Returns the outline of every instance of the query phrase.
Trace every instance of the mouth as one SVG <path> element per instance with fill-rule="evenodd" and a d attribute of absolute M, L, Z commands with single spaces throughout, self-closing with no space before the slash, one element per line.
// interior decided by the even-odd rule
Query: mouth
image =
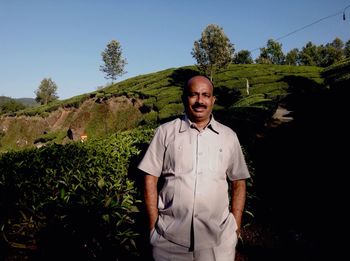
<path fill-rule="evenodd" d="M 202 112 L 206 110 L 206 107 L 204 106 L 196 106 L 192 107 L 193 111 L 198 112 Z"/>

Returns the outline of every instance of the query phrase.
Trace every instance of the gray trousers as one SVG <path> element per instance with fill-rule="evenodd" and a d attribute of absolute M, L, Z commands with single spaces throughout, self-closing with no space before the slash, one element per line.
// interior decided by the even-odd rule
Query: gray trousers
<path fill-rule="evenodd" d="M 176 244 L 167 240 L 154 229 L 151 233 L 150 238 L 150 242 L 152 246 L 152 251 L 153 257 L 155 261 L 234 261 L 235 257 L 235 249 L 237 242 L 237 234 L 233 231 L 226 238 L 222 240 L 221 244 L 215 247 L 211 248 L 191 251 L 186 247 Z"/>

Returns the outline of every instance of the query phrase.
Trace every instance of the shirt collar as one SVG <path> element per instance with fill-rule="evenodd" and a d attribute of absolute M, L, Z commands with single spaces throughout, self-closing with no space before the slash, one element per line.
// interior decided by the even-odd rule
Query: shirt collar
<path fill-rule="evenodd" d="M 184 132 L 190 128 L 194 125 L 187 116 L 186 113 L 181 119 L 181 124 L 179 132 Z M 211 118 L 207 126 L 205 127 L 210 129 L 217 134 L 219 134 L 218 127 L 218 125 L 212 114 L 211 117 Z"/>

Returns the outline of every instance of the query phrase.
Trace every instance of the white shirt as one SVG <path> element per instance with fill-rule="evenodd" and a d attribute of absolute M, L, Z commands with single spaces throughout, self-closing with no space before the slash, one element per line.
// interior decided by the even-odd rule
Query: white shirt
<path fill-rule="evenodd" d="M 158 202 L 159 217 L 156 226 L 157 231 L 170 241 L 187 247 L 191 246 L 191 225 L 193 221 L 194 249 L 202 249 L 212 247 L 220 244 L 224 230 L 231 229 L 233 234 L 237 227 L 234 217 L 229 211 L 228 184 L 227 179 L 232 180 L 246 179 L 250 177 L 238 139 L 235 132 L 229 128 L 219 123 L 212 118 L 207 127 L 199 132 L 186 116 L 164 124 L 158 127 L 146 153 L 138 168 L 151 175 L 164 178 L 164 185 L 159 193 Z"/>

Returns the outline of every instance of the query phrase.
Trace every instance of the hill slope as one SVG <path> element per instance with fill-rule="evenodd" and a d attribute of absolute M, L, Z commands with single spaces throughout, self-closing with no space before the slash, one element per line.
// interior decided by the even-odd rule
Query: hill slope
<path fill-rule="evenodd" d="M 63 143 L 68 141 L 69 137 L 78 140 L 82 134 L 87 134 L 89 138 L 104 136 L 116 131 L 131 128 L 141 124 L 152 124 L 164 121 L 181 114 L 183 109 L 181 98 L 182 87 L 191 76 L 199 74 L 194 65 L 180 68 L 173 68 L 150 74 L 137 76 L 112 85 L 100 90 L 61 101 L 56 101 L 48 105 L 30 108 L 0 118 L 0 151 L 30 147 L 38 143 L 52 142 Z M 231 65 L 225 70 L 220 72 L 214 80 L 217 103 L 214 109 L 215 116 L 226 124 L 230 125 L 243 132 L 246 130 L 255 131 L 272 115 L 282 100 L 297 89 L 302 89 L 306 86 L 313 88 L 322 88 L 323 82 L 321 75 L 322 69 L 317 67 L 270 65 L 250 64 L 252 65 Z M 72 131 L 73 135 L 68 135 L 68 130 Z"/>
<path fill-rule="evenodd" d="M 34 106 L 39 104 L 34 100 L 36 99 L 30 98 L 13 98 L 5 96 L 0 96 L 0 106 L 5 103 L 12 100 L 16 101 L 26 106 Z"/>

